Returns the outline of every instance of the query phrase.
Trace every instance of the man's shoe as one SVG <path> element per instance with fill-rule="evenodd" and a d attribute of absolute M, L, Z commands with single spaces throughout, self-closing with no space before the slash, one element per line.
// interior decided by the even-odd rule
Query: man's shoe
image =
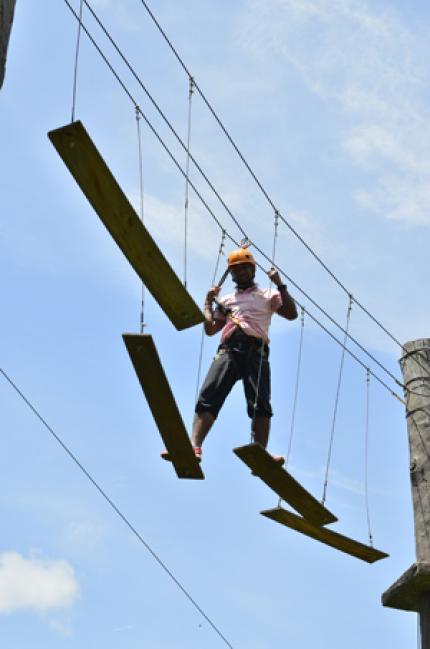
<path fill-rule="evenodd" d="M 198 462 L 201 462 L 202 456 L 202 451 L 201 447 L 193 447 L 193 450 L 196 458 Z M 160 453 L 160 457 L 165 460 L 167 461 L 171 461 L 171 458 L 167 450 L 165 450 Z"/>
<path fill-rule="evenodd" d="M 201 447 L 193 447 L 193 450 L 196 458 L 198 462 L 201 462 L 202 458 L 202 451 Z"/>
<path fill-rule="evenodd" d="M 285 464 L 285 457 L 281 456 L 272 456 L 274 461 L 281 467 Z"/>
<path fill-rule="evenodd" d="M 285 464 L 285 457 L 281 456 L 272 456 L 273 459 L 276 463 L 278 465 L 281 467 Z M 259 475 L 255 472 L 253 471 L 250 473 L 254 476 Z"/>

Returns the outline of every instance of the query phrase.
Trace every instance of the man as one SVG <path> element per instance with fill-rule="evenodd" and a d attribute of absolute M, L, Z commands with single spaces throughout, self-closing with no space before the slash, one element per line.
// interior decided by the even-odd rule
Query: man
<path fill-rule="evenodd" d="M 254 258 L 248 249 L 242 248 L 230 253 L 228 257 L 228 268 L 236 287 L 235 291 L 218 301 L 219 287 L 214 285 L 207 293 L 204 312 L 205 317 L 204 328 L 206 335 L 211 336 L 221 331 L 221 339 L 219 347 L 200 392 L 195 409 L 196 414 L 194 419 L 191 439 L 195 455 L 200 461 L 202 454 L 202 444 L 213 424 L 226 398 L 236 381 L 241 379 L 244 386 L 248 416 L 252 419 L 251 427 L 253 440 L 266 448 L 268 441 L 272 411 L 270 401 L 270 376 L 268 334 L 271 318 L 274 312 L 290 321 L 296 319 L 298 314 L 295 303 L 282 282 L 278 272 L 272 268 L 267 274 L 278 290 L 260 288 L 254 281 L 256 266 Z M 282 465 L 285 459 L 277 456 L 276 460 Z"/>

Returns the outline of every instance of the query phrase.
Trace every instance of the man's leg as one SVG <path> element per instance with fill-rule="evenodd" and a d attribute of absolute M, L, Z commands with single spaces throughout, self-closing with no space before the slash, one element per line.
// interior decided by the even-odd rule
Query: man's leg
<path fill-rule="evenodd" d="M 258 443 L 265 449 L 268 443 L 270 427 L 270 418 L 260 415 L 256 415 L 252 421 L 252 436 L 254 441 Z"/>
<path fill-rule="evenodd" d="M 195 409 L 196 414 L 193 423 L 191 441 L 194 448 L 201 448 L 205 438 L 212 426 L 228 394 L 239 377 L 238 369 L 236 364 L 226 349 L 219 349 L 212 363 L 200 392 Z"/>
<path fill-rule="evenodd" d="M 251 428 L 252 440 L 266 449 L 268 443 L 270 430 L 270 419 L 272 415 L 272 410 L 270 402 L 270 366 L 268 360 L 268 354 L 261 355 L 261 349 L 249 355 L 244 383 L 245 393 L 247 399 L 248 409 L 248 416 L 252 419 Z M 276 462 L 282 466 L 286 460 L 281 456 L 273 456 Z M 258 387 L 258 397 L 256 401 L 257 385 Z M 256 408 L 254 402 L 257 401 Z"/>
<path fill-rule="evenodd" d="M 215 420 L 215 416 L 211 412 L 207 411 L 202 411 L 197 413 L 196 414 L 193 423 L 192 433 L 191 437 L 192 445 L 195 447 L 201 447 L 205 438 L 207 434 L 211 428 Z"/>

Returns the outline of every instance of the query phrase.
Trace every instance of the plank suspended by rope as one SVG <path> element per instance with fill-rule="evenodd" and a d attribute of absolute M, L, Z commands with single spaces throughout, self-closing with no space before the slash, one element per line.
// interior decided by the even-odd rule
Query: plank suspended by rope
<path fill-rule="evenodd" d="M 254 443 L 233 449 L 234 452 L 252 471 L 256 475 L 284 500 L 289 503 L 292 507 L 308 520 L 313 522 L 316 525 L 323 525 L 337 521 L 337 518 L 328 510 L 294 479 L 286 470 L 282 468 L 266 450 L 259 443 Z"/>
<path fill-rule="evenodd" d="M 194 453 L 183 422 L 155 346 L 152 336 L 145 334 L 123 334 L 123 339 L 140 383 L 167 451 L 179 478 L 198 479 L 204 479 L 204 475 Z"/>
<path fill-rule="evenodd" d="M 80 121 L 78 121 L 47 133 L 49 138 L 71 173 L 100 218 L 134 269 L 165 313 L 178 330 L 186 329 L 204 321 L 204 316 L 190 295 L 185 289 L 131 205 L 115 179 Z"/>
<path fill-rule="evenodd" d="M 262 515 L 288 527 L 345 553 L 372 564 L 373 563 L 390 555 L 364 544 L 326 528 L 317 525 L 278 506 L 277 508 L 261 511 Z"/>

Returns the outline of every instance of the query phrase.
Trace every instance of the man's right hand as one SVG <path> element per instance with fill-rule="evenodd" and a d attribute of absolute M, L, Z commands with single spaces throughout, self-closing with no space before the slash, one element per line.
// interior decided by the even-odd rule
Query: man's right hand
<path fill-rule="evenodd" d="M 212 304 L 213 302 L 220 292 L 220 287 L 216 285 L 215 285 L 207 292 L 206 299 L 207 300 L 205 300 L 207 304 Z"/>

